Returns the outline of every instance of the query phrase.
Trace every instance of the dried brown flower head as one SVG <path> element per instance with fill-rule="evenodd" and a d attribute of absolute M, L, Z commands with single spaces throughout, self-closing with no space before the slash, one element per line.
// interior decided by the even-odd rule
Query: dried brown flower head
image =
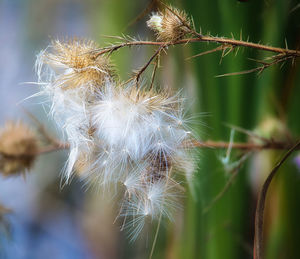
<path fill-rule="evenodd" d="M 6 176 L 15 175 L 19 173 L 23 173 L 27 170 L 31 168 L 35 159 L 38 148 L 37 144 L 37 140 L 35 134 L 25 125 L 21 122 L 7 122 L 4 127 L 0 131 L 0 171 Z"/>
<path fill-rule="evenodd" d="M 185 12 L 172 7 L 167 7 L 164 11 L 157 13 L 153 14 L 147 22 L 147 26 L 151 29 L 156 32 L 157 38 L 160 41 L 174 41 L 178 40 L 182 38 L 190 31 L 191 23 Z"/>
<path fill-rule="evenodd" d="M 81 87 L 86 88 L 91 88 L 85 90 L 93 90 L 100 87 L 104 82 L 106 77 L 110 78 L 114 76 L 113 68 L 107 56 L 99 56 L 95 55 L 95 50 L 99 48 L 97 44 L 90 40 L 83 40 L 74 39 L 64 42 L 57 40 L 53 41 L 50 47 L 51 52 L 47 50 L 42 53 L 39 58 L 37 64 L 39 67 L 46 63 L 53 70 L 54 78 L 53 86 L 58 86 L 65 90 L 69 89 L 73 89 Z"/>

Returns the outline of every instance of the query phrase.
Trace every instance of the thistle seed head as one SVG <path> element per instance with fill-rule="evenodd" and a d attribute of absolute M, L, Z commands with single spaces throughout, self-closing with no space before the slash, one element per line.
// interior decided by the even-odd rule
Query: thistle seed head
<path fill-rule="evenodd" d="M 53 87 L 59 87 L 64 90 L 80 88 L 94 92 L 98 87 L 100 89 L 106 78 L 114 77 L 113 68 L 107 56 L 99 56 L 95 55 L 95 50 L 100 47 L 95 42 L 88 40 L 71 39 L 70 41 L 64 42 L 57 40 L 53 41 L 51 45 L 44 51 L 42 51 L 37 60 L 37 67 L 40 68 L 44 65 L 48 65 L 48 70 L 44 71 L 47 75 L 50 69 L 52 75 L 50 78 Z M 42 73 L 42 69 L 38 69 L 38 73 Z"/>
<path fill-rule="evenodd" d="M 0 131 L 0 151 L 1 155 L 0 160 L 0 171 L 6 176 L 15 175 L 19 173 L 23 173 L 32 167 L 35 159 L 38 148 L 37 139 L 35 135 L 26 125 L 21 122 L 7 122 L 4 127 Z"/>
<path fill-rule="evenodd" d="M 147 26 L 155 32 L 157 37 L 157 40 L 162 41 L 175 41 L 180 39 L 184 37 L 190 30 L 191 24 L 190 20 L 185 12 L 172 7 L 169 7 L 158 13 L 154 13 L 147 22 Z"/>
<path fill-rule="evenodd" d="M 155 92 L 153 88 L 141 87 L 137 89 L 135 84 L 120 84 L 114 80 L 110 63 L 106 57 L 93 55 L 98 47 L 93 42 L 73 40 L 66 43 L 54 41 L 51 46 L 40 55 L 37 62 L 37 68 L 41 89 L 41 93 L 49 95 L 52 103 L 51 114 L 59 127 L 63 129 L 70 147 L 68 159 L 65 169 L 65 176 L 68 182 L 74 172 L 89 184 L 100 186 L 103 191 L 114 191 L 122 184 L 124 192 L 124 200 L 120 215 L 126 218 L 131 216 L 132 221 L 127 222 L 132 231 L 132 239 L 136 238 L 143 226 L 146 218 L 157 219 L 161 216 L 171 218 L 173 213 L 179 206 L 177 202 L 179 194 L 183 189 L 176 179 L 177 171 L 185 173 L 188 179 L 191 179 L 194 167 L 193 158 L 185 148 L 193 136 L 185 117 L 184 100 L 179 93 L 173 96 L 165 91 Z M 148 22 L 148 26 L 155 30 L 159 40 L 172 41 L 182 38 L 189 30 L 189 22 L 185 14 L 175 9 L 168 9 L 155 15 Z M 43 73 L 47 76 L 46 81 L 41 80 Z M 189 162 L 184 163 L 179 157 Z"/>

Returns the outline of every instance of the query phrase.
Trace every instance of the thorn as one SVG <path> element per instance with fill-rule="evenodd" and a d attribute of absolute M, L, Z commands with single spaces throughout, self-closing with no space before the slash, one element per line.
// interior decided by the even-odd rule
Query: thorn
<path fill-rule="evenodd" d="M 239 51 L 240 47 L 237 47 L 236 50 L 235 55 L 236 57 Z"/>
<path fill-rule="evenodd" d="M 286 62 L 282 62 L 282 64 L 280 66 L 280 71 L 282 69 Z"/>
<path fill-rule="evenodd" d="M 248 58 L 248 60 L 252 61 L 265 65 L 269 65 L 269 63 L 259 60 L 251 58 Z"/>
<path fill-rule="evenodd" d="M 263 67 L 258 67 L 260 68 L 258 74 L 257 73 L 258 77 L 266 68 L 266 66 L 261 66 Z"/>
<path fill-rule="evenodd" d="M 260 67 L 259 67 L 243 71 L 239 72 L 236 72 L 224 74 L 215 76 L 215 78 L 223 77 L 227 76 L 231 76 L 240 75 L 247 74 L 261 70 L 264 67 L 262 66 Z"/>
<path fill-rule="evenodd" d="M 289 14 L 293 13 L 295 11 L 300 8 L 300 3 L 298 4 L 293 8 L 290 10 Z"/>
<path fill-rule="evenodd" d="M 287 51 L 288 49 L 287 39 L 285 37 L 285 47 Z"/>
<path fill-rule="evenodd" d="M 225 47 L 222 45 L 214 49 L 203 52 L 190 57 L 186 58 L 186 60 L 189 60 L 193 58 L 201 56 L 215 52 L 223 49 Z"/>
<path fill-rule="evenodd" d="M 251 131 L 238 126 L 233 125 L 228 123 L 224 123 L 225 126 L 235 130 L 238 132 L 242 133 L 254 138 L 259 139 L 262 141 L 266 142 L 267 144 L 269 141 L 269 139 L 259 135 L 259 134 L 256 133 Z"/>
<path fill-rule="evenodd" d="M 228 47 L 225 47 L 222 52 L 221 58 L 222 56 L 222 59 L 225 55 L 225 52 L 227 48 Z"/>

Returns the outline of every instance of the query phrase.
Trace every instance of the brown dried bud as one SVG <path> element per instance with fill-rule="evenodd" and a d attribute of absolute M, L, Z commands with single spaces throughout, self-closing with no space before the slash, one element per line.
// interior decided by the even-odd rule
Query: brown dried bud
<path fill-rule="evenodd" d="M 179 10 L 171 7 L 170 7 L 161 12 L 153 14 L 147 22 L 147 26 L 155 32 L 159 41 L 175 41 L 180 39 L 184 37 L 190 30 L 191 24 L 185 12 Z"/>
<path fill-rule="evenodd" d="M 20 122 L 7 122 L 4 127 L 4 128 L 0 130 L 0 170 L 3 174 L 5 176 L 15 175 L 19 173 L 23 173 L 32 167 L 35 159 L 38 148 L 36 136 L 27 126 Z"/>

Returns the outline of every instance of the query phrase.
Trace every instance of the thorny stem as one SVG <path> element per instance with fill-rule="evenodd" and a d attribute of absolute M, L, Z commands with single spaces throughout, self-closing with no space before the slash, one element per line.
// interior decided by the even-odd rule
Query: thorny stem
<path fill-rule="evenodd" d="M 287 142 L 282 142 L 273 140 L 267 141 L 262 144 L 255 143 L 251 142 L 241 143 L 243 142 L 237 142 L 233 143 L 227 142 L 217 141 L 219 142 L 209 140 L 208 141 L 202 142 L 196 141 L 192 142 L 191 147 L 206 148 L 218 148 L 225 149 L 229 148 L 230 145 L 232 149 L 247 150 L 258 150 L 256 151 L 272 149 L 273 150 L 289 150 L 293 145 L 293 143 Z M 296 150 L 300 150 L 300 147 L 297 147 Z"/>
<path fill-rule="evenodd" d="M 300 51 L 296 50 L 292 50 L 285 48 L 281 48 L 264 45 L 241 40 L 232 39 L 221 37 L 207 36 L 203 35 L 188 27 L 189 31 L 189 34 L 194 35 L 195 37 L 166 42 L 148 41 L 128 41 L 123 43 L 102 48 L 95 51 L 95 58 L 96 58 L 106 53 L 112 53 L 117 50 L 124 47 L 137 46 L 150 45 L 159 47 L 155 52 L 148 62 L 142 67 L 130 81 L 135 78 L 137 85 L 140 77 L 147 68 L 151 63 L 154 58 L 158 56 L 161 50 L 165 49 L 170 46 L 192 43 L 193 42 L 211 42 L 220 44 L 222 45 L 212 50 L 206 51 L 197 55 L 193 56 L 194 57 L 200 56 L 218 51 L 223 50 L 222 58 L 224 55 L 224 51 L 229 48 L 230 49 L 227 54 L 237 47 L 243 47 L 256 49 L 270 52 L 277 53 L 277 54 L 269 58 L 271 62 L 257 61 L 261 66 L 251 69 L 244 71 L 225 74 L 216 77 L 226 76 L 246 74 L 256 72 L 262 73 L 265 69 L 271 66 L 285 61 L 290 59 L 294 62 L 296 58 L 300 58 Z"/>
<path fill-rule="evenodd" d="M 300 51 L 296 50 L 292 50 L 284 48 L 280 48 L 254 43 L 241 40 L 230 39 L 221 37 L 217 37 L 200 35 L 198 37 L 192 38 L 188 38 L 179 40 L 172 42 L 167 42 L 145 41 L 131 41 L 99 49 L 95 57 L 97 57 L 101 55 L 109 52 L 113 52 L 123 47 L 150 45 L 157 46 L 163 46 L 168 47 L 168 46 L 185 44 L 195 42 L 210 42 L 233 46 L 236 47 L 241 46 L 239 47 L 244 47 L 257 49 L 275 53 L 283 54 L 287 56 L 291 56 L 296 58 L 300 57 Z"/>
<path fill-rule="evenodd" d="M 147 68 L 151 63 L 155 57 L 159 56 L 160 52 L 166 47 L 164 45 L 160 45 L 160 46 L 151 57 L 148 61 L 141 69 L 137 71 L 135 78 L 136 78 L 136 82 L 138 83 L 141 75 L 142 75 L 142 74 Z"/>
<path fill-rule="evenodd" d="M 265 140 L 265 142 L 261 144 L 257 143 L 249 142 L 241 143 L 243 142 L 239 142 L 231 143 L 233 142 L 213 141 L 209 140 L 201 142 L 196 140 L 183 146 L 189 148 L 198 148 L 205 149 L 209 148 L 214 149 L 227 149 L 230 147 L 233 149 L 248 151 L 276 150 L 288 150 L 293 147 L 295 142 L 284 142 L 272 140 Z M 66 150 L 70 148 L 70 144 L 66 142 L 61 142 L 55 141 L 59 144 L 54 145 L 50 145 L 45 147 L 41 147 L 38 151 L 33 154 L 28 153 L 29 156 L 36 155 L 40 155 L 49 153 L 62 150 Z M 21 157 L 19 156 L 10 155 L 3 153 L 1 154 L 7 157 Z M 299 145 L 293 150 L 300 150 L 300 145 Z"/>
<path fill-rule="evenodd" d="M 254 259 L 262 259 L 263 257 L 263 219 L 264 213 L 265 203 L 267 192 L 272 180 L 280 167 L 286 160 L 295 150 L 299 150 L 300 146 L 300 141 L 298 141 L 294 146 L 290 148 L 288 152 L 285 155 L 273 169 L 265 181 L 263 185 L 259 194 L 257 204 L 255 216 L 255 227 L 254 248 Z"/>
<path fill-rule="evenodd" d="M 35 152 L 28 152 L 25 154 L 20 155 L 16 155 L 8 154 L 4 152 L 0 152 L 0 156 L 1 155 L 7 158 L 23 158 L 45 154 L 62 150 L 66 150 L 70 148 L 70 147 L 69 143 L 62 143 L 56 142 L 60 144 L 45 146 L 46 147 L 41 147 Z"/>

